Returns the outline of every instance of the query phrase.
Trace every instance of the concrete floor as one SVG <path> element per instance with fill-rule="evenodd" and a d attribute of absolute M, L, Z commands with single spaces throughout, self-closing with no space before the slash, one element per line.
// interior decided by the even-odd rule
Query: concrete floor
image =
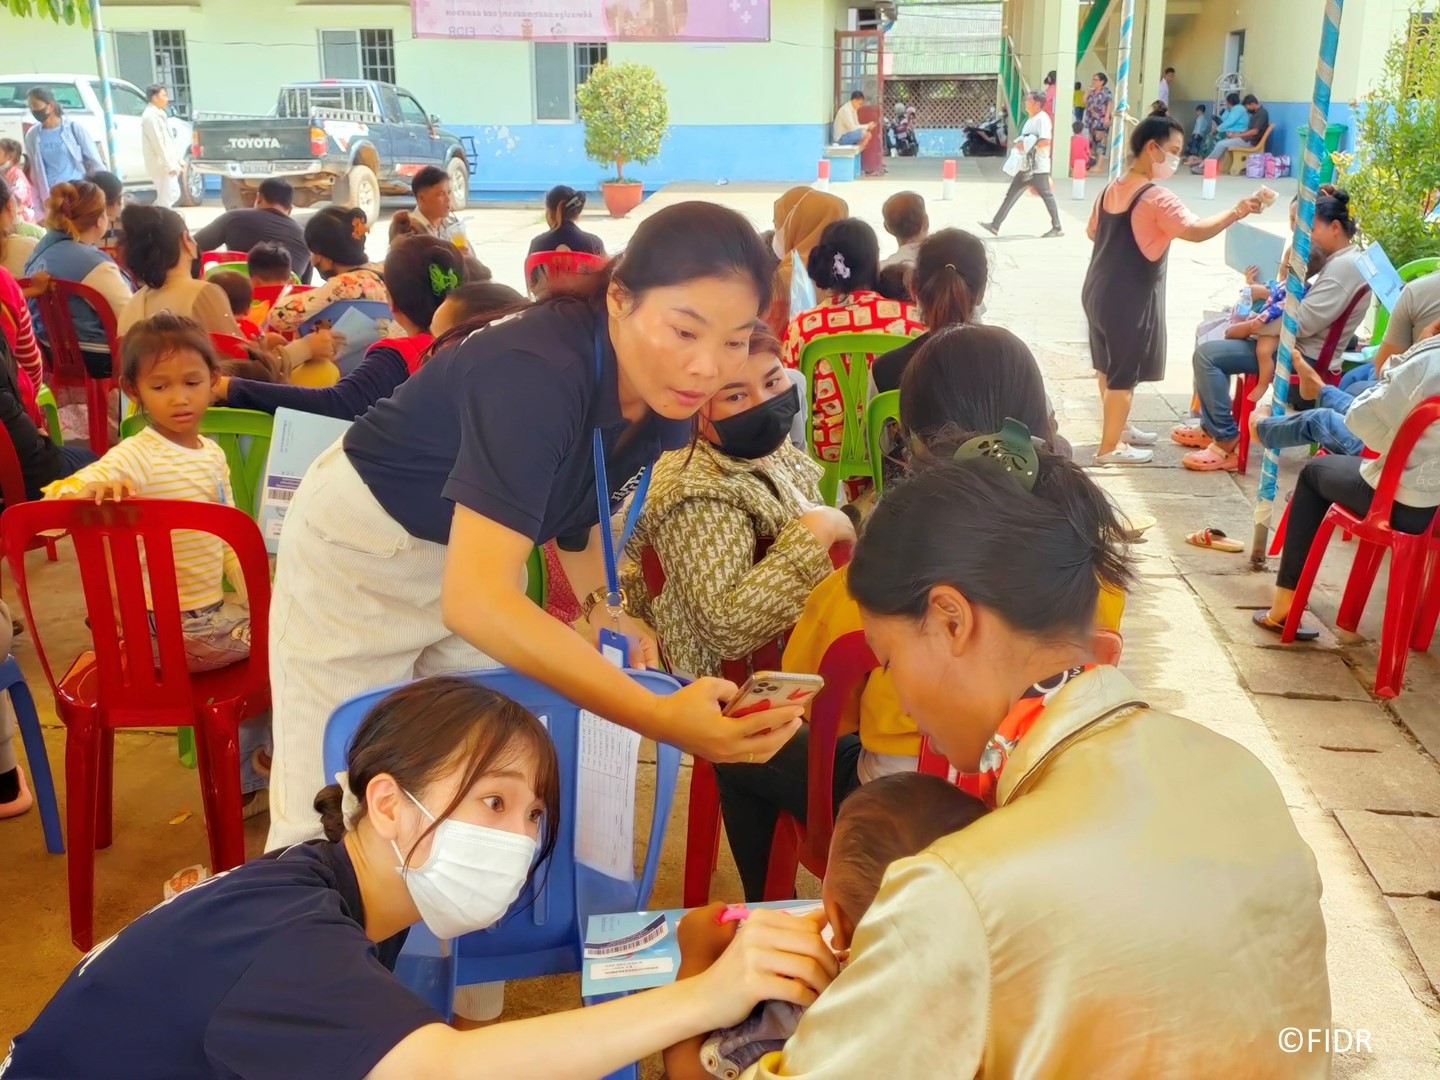
<path fill-rule="evenodd" d="M 1371 1052 L 1336 1056 L 1336 1076 L 1402 1080 L 1440 1075 L 1436 983 L 1440 983 L 1440 667 L 1435 654 L 1411 656 L 1405 693 L 1393 703 L 1375 703 L 1369 695 L 1384 585 L 1382 577 L 1359 636 L 1327 634 L 1313 647 L 1280 649 L 1249 626 L 1249 609 L 1266 605 L 1271 576 L 1249 573 L 1247 559 L 1187 547 L 1184 534 L 1207 525 L 1249 538 L 1255 477 L 1191 474 L 1178 467 L 1179 450 L 1162 440 L 1154 466 L 1095 470 L 1096 478 L 1130 514 L 1153 513 L 1159 521 L 1136 550 L 1143 579 L 1126 612 L 1124 668 L 1153 702 L 1209 725 L 1249 747 L 1273 772 L 1322 869 L 1336 1027 L 1369 1030 Z M 1068 235 L 1056 241 L 1035 239 L 1049 226 L 1038 199 L 1024 198 L 991 249 L 992 272 L 984 319 L 1011 329 L 1031 344 L 1044 370 L 1064 433 L 1087 461 L 1098 435 L 1098 414 L 1078 297 L 1090 254 L 1083 223 L 1100 184 L 1092 179 L 1084 201 L 1071 201 L 1064 181 L 1060 206 Z M 117 738 L 115 843 L 97 858 L 96 936 L 103 939 L 159 900 L 162 880 L 179 867 L 208 860 L 195 776 L 177 763 L 170 733 L 124 733 Z M 9 976 L 0 987 L 0 1037 L 23 1029 L 78 957 L 69 941 L 64 862 L 45 853 L 34 814 L 0 824 L 0 894 L 6 898 L 0 941 Z M 1226 304 L 1237 284 L 1218 239 L 1199 245 L 1175 244 L 1169 261 L 1169 376 L 1136 396 L 1136 421 L 1165 431 L 1188 406 L 1191 332 L 1203 311 Z M 890 176 L 835 186 L 857 215 L 878 225 L 882 200 L 907 187 L 927 196 L 933 229 L 989 219 L 1006 186 L 997 161 L 962 161 L 956 200 L 942 203 L 938 160 L 895 161 Z M 69 556 L 52 566 L 34 552 L 29 565 L 42 631 L 56 661 L 79 650 L 85 632 Z M 498 279 L 521 288 L 527 241 L 542 228 L 539 211 L 509 208 L 465 212 L 471 242 Z M 587 214 L 584 224 L 618 251 L 645 213 L 683 197 L 725 202 L 766 228 L 779 185 L 668 188 L 624 222 Z M 577 978 L 557 977 L 507 987 L 507 1017 L 567 1007 L 578 1002 Z M 688 768 L 671 820 L 653 905 L 679 904 Z M 63 745 L 29 635 L 16 648 L 46 721 L 50 757 L 63 790 Z M 1329 626 L 1351 557 L 1347 545 L 1336 543 L 1327 561 L 1314 609 Z M 1170 185 L 1202 214 L 1222 209 L 1254 188 L 1254 181 L 1222 178 L 1216 202 L 1199 200 L 1199 180 L 1185 175 Z M 715 880 L 715 896 L 739 894 L 727 853 Z M 267 823 L 262 818 L 247 829 L 249 851 L 258 855 Z M 1299 458 L 1282 462 L 1282 491 L 1293 485 Z M 219 213 L 208 206 L 184 212 L 195 225 Z M 640 819 L 650 814 L 650 784 L 644 777 Z M 374 231 L 373 254 L 383 251 L 384 222 Z"/>

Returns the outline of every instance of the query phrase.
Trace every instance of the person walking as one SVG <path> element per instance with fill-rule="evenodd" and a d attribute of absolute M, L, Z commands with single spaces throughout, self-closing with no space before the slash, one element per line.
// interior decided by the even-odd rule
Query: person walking
<path fill-rule="evenodd" d="M 141 116 L 142 150 L 145 170 L 155 187 L 155 205 L 170 209 L 178 202 L 180 194 L 179 178 L 182 166 L 180 153 L 169 125 L 167 88 L 160 84 L 152 84 L 147 89 L 148 104 Z"/>
<path fill-rule="evenodd" d="M 1165 283 L 1168 248 L 1175 238 L 1202 243 L 1262 207 L 1257 197 L 1245 198 L 1229 210 L 1202 220 L 1196 217 L 1175 194 L 1155 184 L 1175 174 L 1185 135 L 1183 126 L 1169 115 L 1153 114 L 1140 121 L 1129 140 L 1133 158 L 1129 169 L 1103 192 L 1093 208 L 1087 232 L 1096 245 L 1082 290 L 1082 303 L 1089 326 L 1091 353 L 1102 400 L 1103 428 L 1095 459 L 1097 464 L 1140 465 L 1151 460 L 1156 433 L 1140 431 L 1128 422 L 1136 383 L 1163 379 L 1165 362 Z"/>
<path fill-rule="evenodd" d="M 1021 162 L 998 212 L 992 221 L 978 223 L 992 235 L 997 235 L 1007 215 L 1027 188 L 1034 191 L 1043 200 L 1051 218 L 1051 229 L 1042 236 L 1053 239 L 1064 235 L 1051 182 L 1051 150 L 1053 139 L 1053 122 L 1046 110 L 1046 93 L 1042 91 L 1029 91 L 1024 104 L 1028 116 L 1016 144 L 1021 156 Z"/>
<path fill-rule="evenodd" d="M 89 133 L 76 122 L 67 117 L 51 91 L 36 86 L 27 93 L 27 105 L 36 123 L 25 133 L 24 140 L 31 187 L 31 204 L 38 218 L 43 219 L 47 212 L 46 204 L 52 188 L 62 183 L 74 183 L 85 179 L 88 173 L 104 170 L 106 165 Z"/>

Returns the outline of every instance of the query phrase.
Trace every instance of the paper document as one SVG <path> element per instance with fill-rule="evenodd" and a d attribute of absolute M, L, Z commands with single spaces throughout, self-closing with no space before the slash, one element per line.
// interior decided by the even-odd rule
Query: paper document
<path fill-rule="evenodd" d="M 1393 311 L 1403 288 L 1403 282 L 1384 250 L 1378 243 L 1371 243 L 1358 257 L 1357 264 L 1367 284 L 1378 301 L 1388 310 Z"/>
<path fill-rule="evenodd" d="M 259 524 L 269 554 L 276 554 L 285 516 L 303 477 L 311 464 L 346 432 L 352 421 L 281 408 L 276 411 L 261 500 Z"/>
<path fill-rule="evenodd" d="M 361 353 L 381 338 L 382 334 L 376 318 L 354 307 L 346 309 L 332 325 L 332 332 L 345 338 L 345 355 Z"/>
<path fill-rule="evenodd" d="M 634 878 L 634 799 L 640 735 L 582 709 L 580 713 L 579 744 L 579 794 L 574 853 L 578 862 L 613 878 L 628 881 Z"/>

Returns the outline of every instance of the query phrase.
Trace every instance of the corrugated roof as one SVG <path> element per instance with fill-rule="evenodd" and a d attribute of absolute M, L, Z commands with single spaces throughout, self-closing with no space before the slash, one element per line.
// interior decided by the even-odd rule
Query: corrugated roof
<path fill-rule="evenodd" d="M 890 77 L 994 74 L 1000 69 L 1001 5 L 997 3 L 970 3 L 950 1 L 941 3 L 907 3 L 899 5 L 896 23 L 885 35 L 885 49 L 892 55 Z"/>

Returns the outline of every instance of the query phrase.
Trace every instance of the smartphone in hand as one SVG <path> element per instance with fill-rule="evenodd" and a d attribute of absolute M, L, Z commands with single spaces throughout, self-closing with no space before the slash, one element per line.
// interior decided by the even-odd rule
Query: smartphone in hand
<path fill-rule="evenodd" d="M 724 711 L 725 716 L 742 716 L 788 705 L 806 706 L 823 687 L 825 681 L 818 675 L 812 674 L 766 671 L 753 674 L 736 697 L 729 702 Z"/>

